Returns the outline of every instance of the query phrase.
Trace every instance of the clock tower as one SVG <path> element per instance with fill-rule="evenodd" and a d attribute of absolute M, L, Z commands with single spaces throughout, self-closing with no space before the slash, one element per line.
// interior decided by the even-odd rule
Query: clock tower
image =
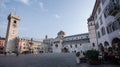
<path fill-rule="evenodd" d="M 18 28 L 20 20 L 20 17 L 15 15 L 11 13 L 10 13 L 8 17 L 8 24 L 6 36 L 6 44 L 5 51 L 8 52 L 16 52 L 18 49 L 19 42 L 17 41 L 19 40 L 18 37 Z"/>

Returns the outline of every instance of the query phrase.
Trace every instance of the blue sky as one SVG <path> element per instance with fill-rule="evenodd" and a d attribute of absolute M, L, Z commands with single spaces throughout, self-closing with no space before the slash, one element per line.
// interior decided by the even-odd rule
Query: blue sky
<path fill-rule="evenodd" d="M 66 36 L 77 34 L 85 33 L 88 32 L 87 22 L 87 18 L 91 15 L 95 1 L 96 0 L 0 0 L 0 36 L 1 36 L 5 37 L 7 25 L 8 21 L 7 22 L 7 17 L 10 12 L 12 12 L 19 16 L 21 16 L 21 19 L 19 27 L 19 36 L 22 37 L 27 37 L 31 38 L 43 39 L 45 35 L 48 35 L 49 38 L 53 38 L 57 36 L 57 33 L 61 30 L 63 30 L 66 34 Z"/>

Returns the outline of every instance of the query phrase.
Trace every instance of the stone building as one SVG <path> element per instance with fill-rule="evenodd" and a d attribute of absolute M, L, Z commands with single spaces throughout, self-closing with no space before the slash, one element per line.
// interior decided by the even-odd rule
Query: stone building
<path fill-rule="evenodd" d="M 41 42 L 42 41 L 37 41 L 32 39 L 22 38 L 20 38 L 19 41 L 19 52 L 22 53 L 34 53 L 35 54 L 48 52 L 48 46 L 45 46 L 47 45 Z"/>
<path fill-rule="evenodd" d="M 79 51 L 84 52 L 93 48 L 92 47 L 90 44 L 89 37 L 88 33 L 83 33 L 85 34 L 80 34 L 68 36 L 65 36 L 63 39 L 62 45 L 63 43 L 63 48 L 62 48 L 65 53 L 67 51 L 71 53 L 74 52 L 78 52 Z M 66 49 L 67 49 L 67 50 L 66 51 Z"/>
<path fill-rule="evenodd" d="M 40 46 L 40 53 L 49 53 L 50 52 L 49 49 L 50 49 L 48 45 L 42 42 Z"/>
<path fill-rule="evenodd" d="M 111 47 L 114 49 L 116 49 L 120 48 L 120 0 L 96 0 L 96 1 L 91 17 L 93 18 L 92 21 L 94 22 L 95 26 L 96 33 L 97 37 L 97 44 L 99 48 L 100 52 L 101 51 L 103 50 L 100 48 L 104 47 L 104 51 L 108 51 L 108 48 Z"/>
<path fill-rule="evenodd" d="M 54 39 L 52 38 L 48 38 L 46 34 L 44 41 L 43 39 L 43 43 L 47 45 L 48 47 L 48 52 L 52 53 L 53 52 L 52 48 L 53 42 Z"/>
<path fill-rule="evenodd" d="M 95 28 L 95 24 L 92 16 L 91 15 L 89 19 L 88 17 L 88 25 L 89 37 L 91 46 L 93 46 L 92 50 L 93 49 L 98 50 L 97 39 L 96 31 Z"/>
<path fill-rule="evenodd" d="M 83 52 L 88 50 L 92 49 L 92 46 L 90 44 L 89 37 L 88 33 L 73 35 L 69 36 L 65 36 L 65 32 L 64 31 L 60 31 L 60 33 L 59 31 L 56 38 L 52 38 L 51 42 L 52 46 L 52 52 L 55 53 L 69 52 L 72 53 L 72 52 L 83 51 Z M 46 39 L 45 38 L 43 43 L 48 40 Z M 49 40 L 49 42 L 48 45 L 50 42 Z"/>
<path fill-rule="evenodd" d="M 53 51 L 53 53 L 61 53 L 62 51 L 62 47 L 63 45 L 62 44 L 65 33 L 63 31 L 59 31 L 61 32 L 58 32 L 57 37 L 54 39 L 52 47 Z"/>
<path fill-rule="evenodd" d="M 30 43 L 29 45 L 30 40 L 24 38 L 20 38 L 19 41 L 19 53 L 30 53 Z"/>
<path fill-rule="evenodd" d="M 20 19 L 20 17 L 15 15 L 15 14 L 10 13 L 8 17 L 8 24 L 7 28 L 6 41 L 5 40 L 6 46 L 5 44 L 6 47 L 5 48 L 6 52 L 12 53 L 13 52 L 17 52 L 18 48 L 18 30 Z"/>
<path fill-rule="evenodd" d="M 0 37 L 0 54 L 3 54 L 4 52 L 5 42 L 5 38 Z"/>
<path fill-rule="evenodd" d="M 35 40 L 31 39 L 21 38 L 18 37 L 18 30 L 20 19 L 20 17 L 15 15 L 16 14 L 10 13 L 8 17 L 8 24 L 7 29 L 6 38 L 0 38 L 0 53 L 6 52 L 9 53 L 19 53 L 17 52 L 22 53 L 32 53 L 36 54 L 42 52 L 48 52 L 48 46 L 40 41 Z"/>

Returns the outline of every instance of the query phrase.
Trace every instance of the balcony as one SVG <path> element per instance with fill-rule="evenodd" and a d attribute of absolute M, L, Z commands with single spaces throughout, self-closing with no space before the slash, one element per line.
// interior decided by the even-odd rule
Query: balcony
<path fill-rule="evenodd" d="M 120 7 L 119 0 L 118 1 L 119 2 L 114 3 L 116 2 L 111 2 L 110 0 L 110 2 L 106 7 L 105 13 L 106 17 L 108 15 L 115 16 L 119 11 L 120 13 Z M 117 1 L 117 0 L 116 0 L 116 1 Z"/>

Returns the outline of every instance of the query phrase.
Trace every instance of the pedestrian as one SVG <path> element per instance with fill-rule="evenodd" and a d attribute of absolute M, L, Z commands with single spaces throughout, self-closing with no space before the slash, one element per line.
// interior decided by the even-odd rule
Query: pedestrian
<path fill-rule="evenodd" d="M 4 56 L 6 56 L 6 52 L 4 52 Z"/>
<path fill-rule="evenodd" d="M 102 64 L 103 63 L 102 59 L 103 59 L 102 53 L 100 53 L 98 57 L 100 64 Z"/>
<path fill-rule="evenodd" d="M 16 56 L 19 56 L 19 53 L 17 51 Z"/>
<path fill-rule="evenodd" d="M 103 55 L 104 59 L 104 63 L 108 63 L 108 57 L 109 59 L 108 54 L 108 52 L 104 52 L 104 57 Z"/>
<path fill-rule="evenodd" d="M 80 52 L 76 52 L 76 63 L 79 64 L 80 64 Z"/>
<path fill-rule="evenodd" d="M 80 54 L 80 58 L 84 59 L 83 58 L 85 57 L 82 51 Z"/>

